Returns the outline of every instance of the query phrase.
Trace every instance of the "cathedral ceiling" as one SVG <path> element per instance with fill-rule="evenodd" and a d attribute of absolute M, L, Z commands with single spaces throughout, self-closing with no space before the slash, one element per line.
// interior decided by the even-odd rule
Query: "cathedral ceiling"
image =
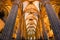
<path fill-rule="evenodd" d="M 1 8 L 4 8 L 5 7 L 9 11 L 10 10 L 10 7 L 9 6 L 11 6 L 12 5 L 13 0 L 11 1 L 10 0 L 0 0 L 0 10 L 1 10 Z M 55 6 L 57 5 L 57 7 L 54 8 L 57 8 L 55 10 L 57 11 L 59 7 L 60 8 L 60 0 L 50 0 L 51 4 L 54 6 L 55 5 Z M 44 8 L 42 9 L 44 14 L 45 13 L 45 9 Z M 24 2 L 25 0 L 22 0 Z M 8 6 L 6 7 L 6 6 Z M 28 1 L 28 0 L 27 0 Z M 31 0 L 30 0 L 31 1 Z M 56 4 L 56 5 L 55 5 Z M 8 8 L 7 7 L 8 7 Z M 57 10 L 56 10 L 57 9 Z"/>
<path fill-rule="evenodd" d="M 6 8 L 9 12 L 11 8 L 12 3 L 14 0 L 0 0 L 0 10 L 5 7 L 8 6 L 8 9 Z M 57 8 L 55 9 L 56 11 L 60 9 L 60 0 L 50 0 L 50 2 L 54 6 L 54 8 Z M 33 1 L 33 0 L 21 0 L 23 3 L 24 1 Z M 58 9 L 56 10 L 56 9 Z M 35 1 L 35 0 L 34 0 Z M 38 1 L 39 1 L 39 0 Z"/>
<path fill-rule="evenodd" d="M 0 0 L 0 7 L 3 4 L 3 5 L 6 4 L 6 5 L 8 4 L 8 5 L 11 5 L 12 2 L 13 2 L 13 0 L 11 1 L 11 0 Z M 50 0 L 50 1 L 52 4 L 56 4 L 60 6 L 60 0 Z M 23 1 L 31 1 L 31 0 L 21 0 L 23 2 Z M 34 1 L 32 0 L 32 1 Z M 39 1 L 39 0 L 38 0 Z"/>

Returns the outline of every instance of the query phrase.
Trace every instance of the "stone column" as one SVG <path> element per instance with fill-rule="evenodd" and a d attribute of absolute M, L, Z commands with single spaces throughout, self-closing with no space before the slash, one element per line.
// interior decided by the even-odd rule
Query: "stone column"
<path fill-rule="evenodd" d="M 2 33 L 2 40 L 10 40 L 12 36 L 14 27 L 15 22 L 18 10 L 18 8 L 19 0 L 14 0 L 14 3 L 12 7 L 11 12 L 10 12 L 6 21 L 5 26 Z"/>
<path fill-rule="evenodd" d="M 41 20 L 40 18 L 42 25 L 43 35 L 43 39 L 46 40 L 48 40 L 47 30 L 46 30 L 43 17 L 42 13 L 41 11 L 40 16 Z"/>
<path fill-rule="evenodd" d="M 42 0 L 42 2 L 44 5 L 46 9 L 47 14 L 50 21 L 51 27 L 53 29 L 55 40 L 60 40 L 60 22 L 57 16 L 56 15 L 56 14 L 49 2 L 49 0 Z"/>
<path fill-rule="evenodd" d="M 21 35 L 21 29 L 22 19 L 22 15 L 18 16 L 20 17 L 19 20 L 18 28 L 17 32 L 17 36 L 16 40 L 22 40 Z"/>

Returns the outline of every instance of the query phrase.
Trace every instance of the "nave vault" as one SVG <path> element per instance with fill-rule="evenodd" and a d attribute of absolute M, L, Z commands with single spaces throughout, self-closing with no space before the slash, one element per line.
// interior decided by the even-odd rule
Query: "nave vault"
<path fill-rule="evenodd" d="M 58 0 L 0 0 L 0 40 L 60 40 L 60 1 Z"/>

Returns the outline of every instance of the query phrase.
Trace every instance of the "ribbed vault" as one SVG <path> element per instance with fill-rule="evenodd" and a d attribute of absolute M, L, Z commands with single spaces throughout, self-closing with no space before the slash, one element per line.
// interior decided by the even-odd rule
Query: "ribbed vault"
<path fill-rule="evenodd" d="M 0 0 L 0 13 L 3 13 L 1 14 L 2 18 L 0 18 L 0 33 L 2 35 L 2 32 L 4 35 L 3 35 L 4 37 L 6 36 L 4 36 L 5 34 L 4 33 L 5 31 L 4 31 L 5 26 L 6 26 L 7 30 L 9 29 L 10 30 L 10 32 L 12 32 L 12 33 L 10 33 L 10 35 L 9 36 L 11 36 L 13 39 L 19 39 L 19 34 L 21 39 L 22 38 L 24 40 L 24 39 L 29 39 L 30 40 L 31 39 L 31 40 L 34 40 L 34 39 L 41 39 L 41 38 L 44 39 L 44 38 L 47 38 L 48 39 L 50 38 L 51 39 L 52 38 L 52 40 L 54 39 L 54 36 L 56 36 L 55 39 L 56 39 L 56 37 L 58 37 L 58 40 L 59 40 L 59 37 L 55 35 L 54 35 L 54 32 L 55 30 L 54 31 L 51 25 L 53 25 L 53 26 L 57 26 L 59 23 L 56 21 L 58 23 L 57 25 L 56 24 L 54 25 L 54 23 L 53 24 L 51 24 L 51 21 L 54 22 L 52 20 L 50 21 L 49 16 L 47 15 L 47 12 L 46 12 L 46 7 L 44 7 L 44 4 L 41 2 L 41 0 L 19 0 L 19 2 L 17 1 L 17 2 L 15 0 Z M 60 18 L 60 0 L 50 0 L 50 3 L 58 18 Z M 10 22 L 9 24 L 12 22 L 12 24 L 10 25 L 12 29 L 12 27 L 14 28 L 11 31 L 10 28 L 7 28 L 7 26 L 9 26 L 9 25 L 7 25 L 8 24 L 8 22 Z M 6 33 L 7 37 L 8 37 L 8 39 L 6 38 L 7 40 L 10 38 L 8 36 Z M 35 6 L 35 3 L 33 1 L 37 1 Z M 23 2 L 28 1 L 26 3 Z M 53 18 L 52 14 L 51 17 Z M 16 9 L 18 10 L 16 11 Z M 15 13 L 15 15 L 13 13 Z M 4 16 L 2 16 L 4 14 Z M 15 16 L 14 18 L 13 16 Z M 13 18 L 12 20 L 11 18 Z M 6 31 L 7 33 L 8 31 Z M 10 18 L 10 21 L 9 18 Z M 21 2 L 19 3 L 19 2 Z M 13 15 L 11 16 L 11 15 Z M 54 15 L 54 16 L 56 16 Z M 7 21 L 9 21 L 7 22 Z M 12 26 L 12 25 L 14 25 Z M 4 39 L 6 39 L 4 38 Z M 24 3 L 24 4 L 23 3 Z M 17 6 L 18 5 L 18 6 Z M 16 6 L 16 7 L 15 6 Z M 48 9 L 47 9 L 48 10 Z M 14 11 L 15 10 L 15 11 Z M 48 12 L 49 13 L 49 12 Z M 53 13 L 54 13 L 54 12 Z M 10 15 L 10 16 L 9 16 Z M 11 17 L 11 18 L 10 18 Z M 54 17 L 55 18 L 55 17 Z M 15 19 L 14 19 L 15 18 Z M 13 21 L 14 20 L 14 21 Z M 16 21 L 15 21 L 16 20 Z M 15 22 L 14 21 L 15 21 Z M 14 23 L 13 22 L 14 22 Z M 7 25 L 7 26 L 6 26 Z M 58 28 L 57 29 L 58 29 Z M 6 30 L 6 29 L 5 29 Z M 57 35 L 58 35 L 58 34 Z M 12 36 L 11 35 L 12 35 Z M 11 40 L 11 39 L 10 40 Z"/>

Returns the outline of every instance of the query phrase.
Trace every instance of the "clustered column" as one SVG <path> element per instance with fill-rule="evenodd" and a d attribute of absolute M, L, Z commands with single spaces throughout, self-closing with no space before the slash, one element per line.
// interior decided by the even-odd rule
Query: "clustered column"
<path fill-rule="evenodd" d="M 13 7 L 12 5 L 11 12 L 9 14 L 5 24 L 5 26 L 2 33 L 2 40 L 11 40 L 12 34 L 13 34 L 13 30 L 16 18 L 18 10 L 18 8 L 19 0 L 14 0 Z"/>
<path fill-rule="evenodd" d="M 44 6 L 46 9 L 47 14 L 50 21 L 51 27 L 53 29 L 55 40 L 60 40 L 60 22 L 57 16 L 56 15 L 56 14 L 53 9 L 49 2 L 51 1 L 48 0 L 42 0 L 42 2 L 44 5 Z"/>

